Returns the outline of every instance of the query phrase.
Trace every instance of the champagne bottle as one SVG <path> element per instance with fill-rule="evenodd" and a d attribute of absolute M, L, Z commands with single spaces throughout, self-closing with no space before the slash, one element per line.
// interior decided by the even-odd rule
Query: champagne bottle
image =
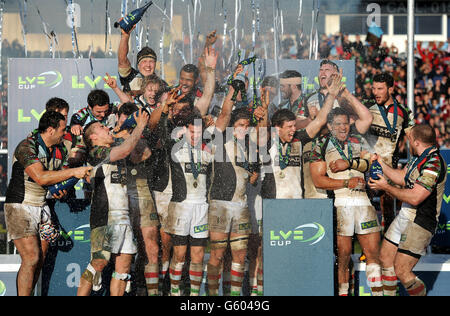
<path fill-rule="evenodd" d="M 370 177 L 375 180 L 379 180 L 380 178 L 379 179 L 380 174 L 381 176 L 383 175 L 383 171 L 381 166 L 379 162 L 376 159 L 372 164 L 370 168 Z"/>
<path fill-rule="evenodd" d="M 117 28 L 120 26 L 124 31 L 124 32 L 129 33 L 134 26 L 135 25 L 141 20 L 146 11 L 153 3 L 152 1 L 151 1 L 142 7 L 135 10 L 134 10 L 123 18 L 122 18 L 117 22 L 115 22 L 114 27 Z"/>
<path fill-rule="evenodd" d="M 139 115 L 139 110 L 132 114 L 124 121 L 119 130 L 117 133 L 118 133 L 124 130 L 134 129 L 137 125 L 136 119 L 134 118 L 135 113 L 137 118 Z M 146 109 L 142 108 L 142 110 L 147 112 L 150 116 L 150 114 Z"/>
<path fill-rule="evenodd" d="M 79 179 L 75 177 L 73 177 L 61 182 L 53 185 L 49 187 L 49 190 L 52 196 L 55 194 L 59 194 L 59 191 L 68 190 L 75 186 L 78 183 Z"/>

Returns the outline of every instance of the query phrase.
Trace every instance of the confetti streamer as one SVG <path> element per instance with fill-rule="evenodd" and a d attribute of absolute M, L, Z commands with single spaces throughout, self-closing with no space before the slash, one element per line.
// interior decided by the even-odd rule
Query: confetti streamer
<path fill-rule="evenodd" d="M 25 57 L 28 57 L 27 46 L 27 42 L 26 38 L 27 32 L 26 28 L 27 20 L 27 0 L 24 0 L 23 3 L 23 8 L 20 1 L 19 2 L 20 15 L 22 27 L 22 33 L 24 45 Z"/>
<path fill-rule="evenodd" d="M 5 0 L 0 0 L 0 86 L 3 90 L 2 73 L 2 51 L 3 23 L 3 18 L 4 10 Z M 3 114 L 3 103 L 1 99 L 0 101 L 0 105 L 1 109 L 0 110 L 0 114 Z"/>
<path fill-rule="evenodd" d="M 82 57 L 79 52 L 77 36 L 75 22 L 73 0 L 69 0 L 69 13 L 72 25 L 72 46 L 74 57 L 75 58 L 80 58 Z"/>
<path fill-rule="evenodd" d="M 164 46 L 165 28 L 165 24 L 166 18 L 163 16 L 161 23 L 162 23 L 161 29 L 160 46 L 160 55 L 161 63 L 160 61 L 161 77 L 164 81 L 165 79 L 165 69 L 164 64 L 165 66 L 164 59 Z M 166 16 L 167 5 L 167 1 L 165 1 L 164 9 L 164 13 Z"/>

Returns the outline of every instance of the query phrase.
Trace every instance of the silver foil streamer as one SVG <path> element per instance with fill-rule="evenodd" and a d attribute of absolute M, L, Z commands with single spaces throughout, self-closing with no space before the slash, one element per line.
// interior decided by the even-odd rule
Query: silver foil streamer
<path fill-rule="evenodd" d="M 4 8 L 5 0 L 0 0 L 0 89 L 3 89 L 2 74 L 2 52 L 3 26 L 3 20 Z M 3 103 L 1 99 L 0 100 L 0 105 L 1 109 L 0 110 L 0 114 L 4 113 L 3 112 Z"/>
<path fill-rule="evenodd" d="M 74 13 L 73 8 L 73 0 L 69 0 L 69 8 L 70 6 L 69 12 L 72 24 L 72 48 L 74 56 L 74 58 L 81 57 L 79 52 L 78 45 L 76 30 Z"/>
<path fill-rule="evenodd" d="M 165 69 L 164 64 L 165 66 L 164 57 L 164 43 L 166 18 L 163 16 L 161 23 L 162 23 L 161 29 L 160 46 L 160 65 L 161 77 L 164 81 L 165 79 Z M 167 9 L 167 0 L 165 1 L 164 10 L 164 15 L 165 15 L 166 15 Z"/>
<path fill-rule="evenodd" d="M 22 7 L 20 0 L 19 3 L 20 15 L 22 27 L 22 33 L 24 45 L 25 58 L 26 57 L 28 56 L 27 46 L 27 42 L 26 38 L 27 32 L 26 28 L 27 22 L 27 0 L 25 0 L 23 1 L 23 5 Z"/>

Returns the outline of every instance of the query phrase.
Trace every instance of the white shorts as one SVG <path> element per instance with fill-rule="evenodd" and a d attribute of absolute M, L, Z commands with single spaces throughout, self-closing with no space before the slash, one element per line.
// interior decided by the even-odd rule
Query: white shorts
<path fill-rule="evenodd" d="M 169 205 L 172 195 L 172 194 L 165 193 L 156 191 L 153 191 L 157 212 L 159 217 L 160 225 L 161 223 L 161 228 L 165 229 L 165 222 L 167 221 Z"/>
<path fill-rule="evenodd" d="M 209 225 L 209 229 L 211 232 L 224 233 L 230 233 L 230 232 L 242 235 L 247 235 L 251 233 L 250 222 L 250 214 L 246 203 L 215 200 L 211 200 L 209 207 L 209 217 L 208 221 Z"/>
<path fill-rule="evenodd" d="M 50 210 L 47 205 L 39 206 L 33 206 L 25 204 L 13 203 L 6 203 L 4 206 L 5 219 L 7 231 L 8 241 L 19 239 L 32 236 L 39 236 L 40 223 L 51 223 L 50 216 Z"/>
<path fill-rule="evenodd" d="M 95 259 L 96 257 L 96 253 L 104 252 L 112 254 L 135 254 L 137 251 L 136 240 L 132 230 L 131 225 L 121 224 L 116 225 L 112 225 L 104 226 L 92 229 L 91 234 L 91 253 Z"/>
<path fill-rule="evenodd" d="M 384 237 L 388 241 L 398 246 L 398 251 L 418 258 L 426 254 L 426 247 L 430 244 L 433 234 L 415 223 L 411 219 L 406 212 L 401 210 L 389 227 L 389 228 Z"/>
<path fill-rule="evenodd" d="M 337 235 L 342 236 L 353 236 L 354 234 L 363 235 L 382 231 L 380 226 L 375 208 L 371 205 L 369 200 L 363 200 L 357 199 L 344 201 L 336 199 L 335 204 L 337 215 Z"/>
<path fill-rule="evenodd" d="M 133 223 L 133 226 L 138 228 L 145 227 L 155 227 L 159 226 L 159 220 L 153 198 L 146 179 L 135 179 L 136 184 L 131 184 L 127 187 L 129 199 L 130 217 Z"/>
<path fill-rule="evenodd" d="M 208 203 L 204 202 L 189 202 L 185 201 L 181 203 L 170 202 L 168 210 L 168 215 L 166 223 L 165 232 L 179 236 L 189 236 L 200 239 L 207 238 L 209 237 L 208 217 Z"/>

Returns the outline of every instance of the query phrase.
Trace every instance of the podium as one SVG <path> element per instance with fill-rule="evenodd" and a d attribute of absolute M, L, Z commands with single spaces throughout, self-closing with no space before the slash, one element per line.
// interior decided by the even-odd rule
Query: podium
<path fill-rule="evenodd" d="M 302 200 L 284 200 L 280 199 L 272 200 L 263 200 L 263 254 L 264 296 L 334 296 L 334 260 L 333 243 L 334 237 L 333 214 L 333 207 L 332 200 L 328 199 Z"/>

